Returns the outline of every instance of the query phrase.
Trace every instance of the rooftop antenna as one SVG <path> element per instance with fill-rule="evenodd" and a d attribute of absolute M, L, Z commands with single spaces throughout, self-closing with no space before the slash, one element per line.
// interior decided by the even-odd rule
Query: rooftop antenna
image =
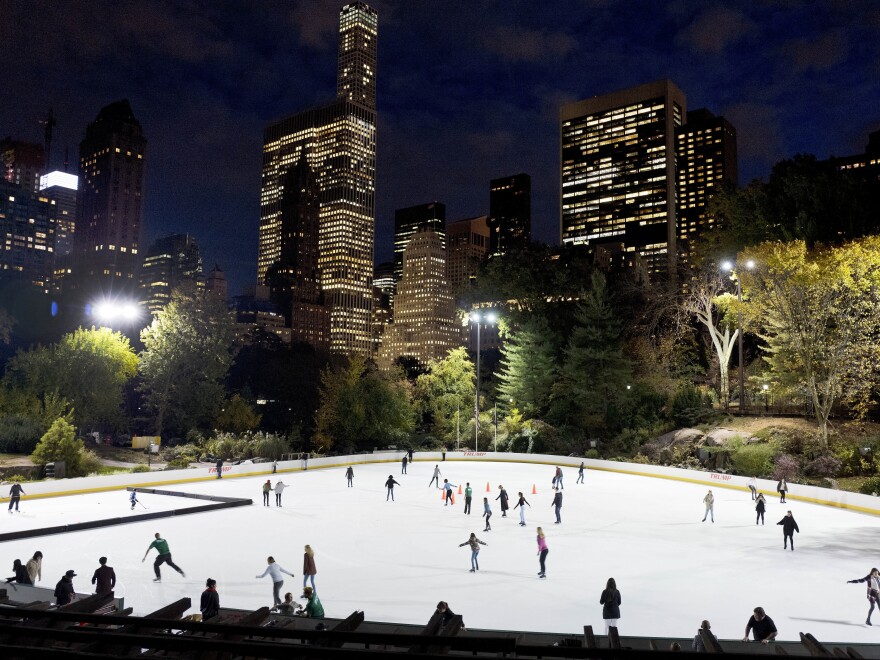
<path fill-rule="evenodd" d="M 54 114 L 53 110 L 50 106 L 47 118 L 39 120 L 44 127 L 45 155 L 45 168 L 48 172 L 50 163 L 51 151 L 51 146 L 53 130 L 57 123 Z"/>
<path fill-rule="evenodd" d="M 65 151 L 63 167 L 65 172 L 69 172 L 69 148 L 65 146 Z"/>

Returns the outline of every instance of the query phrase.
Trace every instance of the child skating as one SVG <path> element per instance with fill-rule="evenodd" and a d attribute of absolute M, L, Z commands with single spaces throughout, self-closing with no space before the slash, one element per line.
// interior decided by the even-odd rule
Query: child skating
<path fill-rule="evenodd" d="M 489 502 L 488 503 L 488 498 L 484 497 L 484 513 L 482 517 L 485 517 L 485 525 L 484 532 L 491 531 L 490 519 L 492 515 L 492 513 Z"/>
<path fill-rule="evenodd" d="M 526 526 L 524 509 L 527 504 L 530 508 L 530 505 L 524 496 L 522 492 L 518 492 L 518 503 L 514 506 L 514 510 L 520 507 L 520 526 Z"/>
<path fill-rule="evenodd" d="M 871 615 L 877 602 L 880 597 L 880 571 L 876 568 L 872 568 L 867 576 L 862 578 L 848 581 L 846 583 L 867 583 L 867 598 L 869 602 L 869 610 L 865 624 L 872 627 L 871 619 Z"/>
<path fill-rule="evenodd" d="M 488 545 L 476 537 L 475 533 L 472 532 L 468 540 L 458 546 L 461 547 L 468 545 L 472 549 L 471 562 L 472 566 L 471 567 L 470 572 L 474 572 L 479 570 L 478 557 L 480 550 L 479 545 Z"/>

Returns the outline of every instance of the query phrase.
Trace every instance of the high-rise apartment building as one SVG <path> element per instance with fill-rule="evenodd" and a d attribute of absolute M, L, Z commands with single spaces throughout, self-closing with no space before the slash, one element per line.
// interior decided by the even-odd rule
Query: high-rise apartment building
<path fill-rule="evenodd" d="M 41 194 L 49 199 L 55 206 L 56 225 L 55 230 L 55 260 L 69 255 L 73 251 L 76 226 L 77 198 L 78 194 L 78 176 L 62 171 L 53 171 L 39 177 L 39 190 Z"/>
<path fill-rule="evenodd" d="M 321 291 L 330 310 L 330 348 L 332 352 L 370 354 L 371 342 L 373 254 L 374 244 L 376 137 L 375 85 L 377 13 L 363 2 L 355 2 L 342 7 L 340 20 L 338 99 L 326 106 L 310 109 L 277 122 L 264 129 L 264 139 L 258 265 L 258 280 L 265 283 L 269 268 L 281 258 L 283 248 L 283 199 L 285 174 L 304 156 L 316 179 L 319 191 L 318 266 Z"/>
<path fill-rule="evenodd" d="M 531 239 L 531 177 L 527 174 L 521 173 L 516 175 L 493 179 L 490 183 L 490 198 L 488 224 L 490 232 L 489 256 L 500 256 L 506 252 L 527 245 Z"/>
<path fill-rule="evenodd" d="M 437 233 L 445 247 L 446 206 L 437 201 L 396 210 L 395 215 L 394 256 L 394 272 L 395 282 L 401 278 L 403 265 L 403 254 L 410 239 L 420 228 L 427 228 Z"/>
<path fill-rule="evenodd" d="M 471 281 L 476 275 L 480 265 L 487 258 L 489 247 L 489 234 L 488 219 L 485 215 L 465 219 L 449 223 L 446 228 L 447 236 L 447 276 L 453 291 L 459 291 L 469 286 Z"/>
<path fill-rule="evenodd" d="M 0 179 L 0 274 L 19 277 L 48 292 L 52 273 L 55 237 L 55 207 L 47 197 L 21 186 Z"/>
<path fill-rule="evenodd" d="M 711 197 L 724 184 L 736 185 L 738 181 L 737 143 L 735 127 L 722 117 L 717 117 L 705 108 L 687 113 L 686 124 L 676 130 L 677 178 L 677 210 L 679 257 L 688 262 L 689 243 L 702 233 L 713 228 L 714 219 L 708 212 L 708 204 Z"/>
<path fill-rule="evenodd" d="M 228 297 L 228 283 L 224 271 L 216 263 L 214 267 L 207 276 L 205 283 L 205 289 L 206 293 L 212 294 L 225 301 Z"/>
<path fill-rule="evenodd" d="M 172 291 L 186 281 L 194 282 L 198 288 L 203 288 L 203 266 L 199 248 L 194 238 L 188 234 L 174 234 L 157 239 L 148 250 L 139 273 L 141 297 L 151 314 L 155 316 L 166 307 L 171 300 Z"/>
<path fill-rule="evenodd" d="M 455 324 L 455 303 L 446 275 L 446 254 L 438 233 L 427 229 L 420 229 L 411 238 L 404 253 L 403 275 L 398 285 L 394 303 L 394 321 L 386 328 L 379 351 L 379 368 L 389 369 L 399 357 L 413 358 L 424 366 L 432 359 L 441 359 L 460 343 L 460 331 Z"/>
<path fill-rule="evenodd" d="M 10 136 L 0 141 L 0 178 L 12 184 L 22 187 L 30 192 L 37 192 L 39 188 L 39 177 L 45 170 L 45 154 L 43 146 L 39 144 L 12 140 Z"/>
<path fill-rule="evenodd" d="M 561 239 L 564 244 L 624 243 L 625 250 L 638 252 L 645 261 L 652 278 L 662 277 L 675 272 L 677 230 L 675 132 L 682 125 L 686 112 L 685 94 L 668 79 L 568 104 L 561 108 Z"/>
<path fill-rule="evenodd" d="M 133 292 L 137 284 L 136 275 L 140 265 L 139 247 L 143 208 L 143 191 L 146 142 L 141 126 L 134 116 L 128 100 L 121 100 L 104 107 L 87 129 L 85 138 L 80 145 L 80 172 L 77 227 L 74 244 L 75 255 L 74 278 L 78 286 L 88 290 L 100 288 L 104 294 L 126 291 Z"/>
<path fill-rule="evenodd" d="M 383 262 L 375 267 L 373 281 L 373 295 L 374 299 L 373 308 L 372 337 L 372 354 L 375 359 L 378 355 L 386 328 L 391 323 L 396 282 L 394 273 L 395 269 L 395 262 Z"/>

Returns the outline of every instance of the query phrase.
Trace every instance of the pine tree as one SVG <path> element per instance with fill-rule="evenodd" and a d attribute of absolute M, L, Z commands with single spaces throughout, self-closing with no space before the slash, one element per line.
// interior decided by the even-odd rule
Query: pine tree
<path fill-rule="evenodd" d="M 556 377 L 554 347 L 548 323 L 541 317 L 532 316 L 507 338 L 502 349 L 499 391 L 502 400 L 520 409 L 526 419 L 539 418 L 546 413 L 549 403 L 552 385 Z"/>

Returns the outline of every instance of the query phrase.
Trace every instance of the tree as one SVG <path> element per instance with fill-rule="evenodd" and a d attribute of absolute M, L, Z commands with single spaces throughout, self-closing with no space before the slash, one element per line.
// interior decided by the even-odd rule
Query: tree
<path fill-rule="evenodd" d="M 152 324 L 141 332 L 141 340 L 145 347 L 141 355 L 141 387 L 148 409 L 155 414 L 155 428 L 158 433 L 182 435 L 192 428 L 206 429 L 212 425 L 225 394 L 223 382 L 232 360 L 231 348 L 234 336 L 233 322 L 223 301 L 213 295 L 206 295 L 189 284 L 174 290 L 170 303 L 159 314 Z"/>
<path fill-rule="evenodd" d="M 522 414 L 528 419 L 539 417 L 546 413 L 549 403 L 552 386 L 556 376 L 556 351 L 547 322 L 541 317 L 532 316 L 507 336 L 501 350 L 501 368 L 498 390 L 503 400 L 510 402 L 520 407 Z"/>
<path fill-rule="evenodd" d="M 12 315 L 6 310 L 0 307 L 0 344 L 9 344 L 12 337 L 12 332 L 15 321 Z"/>
<path fill-rule="evenodd" d="M 35 464 L 44 465 L 51 462 L 64 461 L 68 476 L 81 476 L 82 455 L 85 450 L 83 441 L 75 437 L 74 427 L 64 418 L 56 419 L 40 440 L 31 457 Z"/>
<path fill-rule="evenodd" d="M 45 401 L 60 397 L 71 404 L 75 424 L 83 428 L 105 430 L 118 428 L 122 423 L 123 390 L 128 381 L 136 375 L 138 360 L 126 336 L 106 328 L 78 329 L 63 336 L 59 342 L 48 347 L 39 346 L 28 351 L 19 351 L 7 366 L 6 380 L 9 385 L 21 388 Z"/>
<path fill-rule="evenodd" d="M 262 416 L 256 412 L 249 403 L 238 394 L 234 395 L 225 401 L 220 412 L 217 417 L 215 425 L 217 430 L 233 433 L 242 433 L 246 431 L 251 431 L 259 427 Z"/>
<path fill-rule="evenodd" d="M 464 347 L 451 350 L 443 360 L 431 360 L 428 364 L 428 372 L 416 378 L 415 395 L 416 408 L 429 423 L 440 437 L 451 442 L 456 439 L 457 428 L 466 429 L 468 420 L 473 418 L 475 387 L 475 367 Z"/>
<path fill-rule="evenodd" d="M 583 294 L 575 317 L 576 324 L 571 336 L 553 388 L 550 416 L 563 425 L 573 426 L 594 434 L 607 431 L 614 407 L 625 395 L 626 387 L 631 381 L 631 364 L 622 351 L 621 325 L 605 286 L 603 275 L 595 274 L 591 281 L 591 289 Z"/>
<path fill-rule="evenodd" d="M 880 377 L 880 252 L 880 237 L 869 237 L 837 247 L 820 247 L 810 251 L 804 241 L 764 243 L 748 254 L 759 264 L 755 271 L 742 274 L 743 285 L 751 292 L 745 309 L 750 319 L 757 323 L 768 346 L 766 359 L 770 366 L 773 379 L 783 388 L 804 390 L 812 401 L 817 421 L 820 448 L 827 448 L 829 418 L 835 402 L 842 401 L 860 415 L 865 413 Z"/>

